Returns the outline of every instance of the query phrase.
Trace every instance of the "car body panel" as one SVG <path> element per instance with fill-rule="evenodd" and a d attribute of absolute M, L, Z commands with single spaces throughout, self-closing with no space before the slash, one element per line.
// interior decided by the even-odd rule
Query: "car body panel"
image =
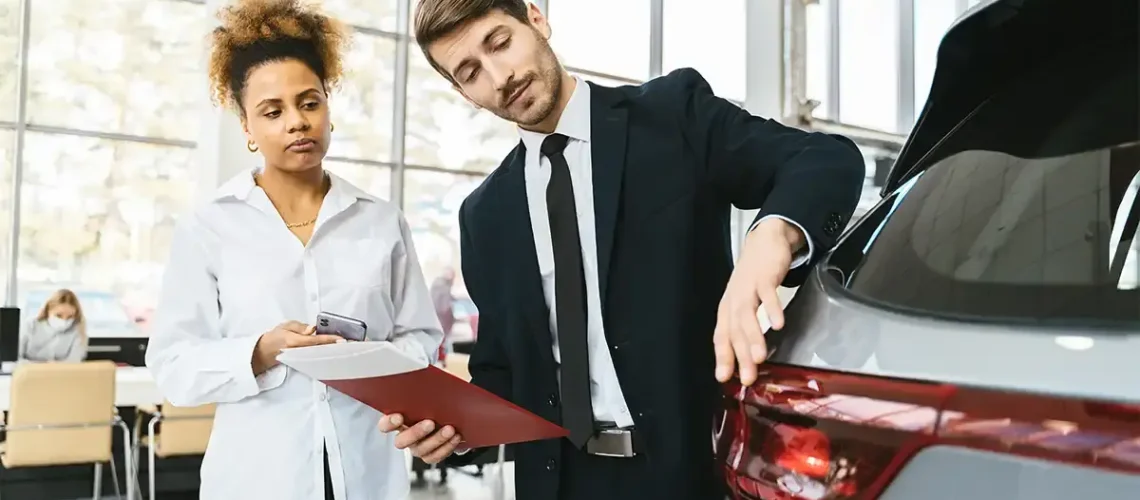
<path fill-rule="evenodd" d="M 943 314 L 935 310 L 908 310 L 853 294 L 842 286 L 868 256 L 876 252 L 879 234 L 908 195 L 908 190 L 936 160 L 928 157 L 912 169 L 901 159 L 892 175 L 893 190 L 861 220 L 854 223 L 799 290 L 786 311 L 786 330 L 768 333 L 773 352 L 771 362 L 885 376 L 1080 397 L 1140 402 L 1140 365 L 1134 361 L 1140 350 L 1140 331 L 1134 323 L 1098 324 L 1083 317 L 1069 322 L 1022 321 Z M 1135 15 L 1121 25 L 1105 19 L 1105 14 L 1128 8 L 1136 14 L 1137 2 L 1125 0 L 1104 1 L 1104 11 L 1087 15 L 1087 4 L 1073 0 L 1006 0 L 981 5 L 952 27 L 942 45 L 933 94 L 924 114 L 934 118 L 919 123 L 907 146 L 912 154 L 939 142 L 959 125 L 943 124 L 940 120 L 961 120 L 975 112 L 974 106 L 955 99 L 962 93 L 978 93 L 978 100 L 989 101 L 996 86 L 1028 73 L 1028 62 L 1011 63 L 1051 31 L 1065 31 L 1070 38 L 1054 37 L 1037 48 L 1046 52 L 1032 56 L 1039 67 L 1052 67 L 1052 57 L 1093 42 L 1071 38 L 1072 33 L 1087 35 L 1092 26 L 1100 26 L 1099 36 L 1116 40 L 1136 39 Z M 987 67 L 961 58 L 981 52 L 990 64 L 997 64 L 1001 56 L 1009 63 L 1001 81 L 980 73 Z M 1041 21 L 1050 12 L 1074 15 L 1075 19 L 1045 20 L 1046 25 L 1005 33 L 1002 29 L 1028 21 Z M 1010 214 L 993 212 L 988 223 L 1013 224 Z M 940 146 L 937 159 L 946 159 L 959 150 Z M 891 282 L 891 264 L 880 265 L 881 279 Z M 967 230 L 961 227 L 936 234 L 957 238 Z M 1001 238 L 987 237 L 986 244 L 1001 245 Z M 1017 201 L 997 201 L 1001 210 Z M 968 147 L 973 143 L 959 140 L 952 145 Z M 1095 179 L 1081 189 L 1096 189 Z M 943 102 L 956 105 L 939 112 Z M 913 233 L 893 237 L 918 238 Z M 1062 21 L 1073 29 L 1057 28 Z M 1089 287 L 1090 294 L 1104 289 Z M 969 167 L 961 163 L 946 168 Z M 1043 170 L 1057 167 L 1029 166 Z M 928 200 L 905 200 L 924 204 Z M 970 208 L 983 214 L 984 208 Z"/>
<path fill-rule="evenodd" d="M 1036 459 L 948 446 L 934 446 L 917 453 L 907 464 L 879 498 L 883 500 L 1068 500 L 1078 498 L 1105 500 L 1134 500 L 1140 490 L 1140 476 L 1073 465 L 1064 465 Z"/>
<path fill-rule="evenodd" d="M 1100 330 L 1092 328 L 1043 330 L 1039 327 L 954 321 L 892 311 L 865 303 L 846 292 L 819 266 L 799 290 L 785 311 L 786 328 L 782 331 L 769 331 L 770 362 L 906 379 L 935 381 L 982 387 L 1111 400 L 1140 401 L 1140 363 L 1136 363 L 1136 353 L 1140 353 L 1140 331 Z"/>
<path fill-rule="evenodd" d="M 1137 78 L 1138 4 L 1135 0 L 1103 0 L 1094 7 L 1078 0 L 994 0 L 972 10 L 952 27 L 939 50 L 939 63 L 930 98 L 884 189 L 885 197 L 849 228 L 786 303 L 784 329 L 766 333 L 770 355 L 753 386 L 725 383 L 723 405 L 712 424 L 713 446 L 734 500 L 880 499 L 897 500 L 1136 498 L 1140 486 L 1140 239 L 1134 235 L 1140 214 L 1140 82 Z"/>

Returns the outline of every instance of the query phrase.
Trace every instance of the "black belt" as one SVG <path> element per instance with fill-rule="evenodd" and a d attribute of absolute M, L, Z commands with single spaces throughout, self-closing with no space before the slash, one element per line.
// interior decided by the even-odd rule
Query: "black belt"
<path fill-rule="evenodd" d="M 598 428 L 593 436 L 587 442 L 584 449 L 588 454 L 608 457 L 625 458 L 633 457 L 644 453 L 644 446 L 641 434 L 636 428 L 631 427 L 621 428 L 610 422 L 597 422 Z"/>

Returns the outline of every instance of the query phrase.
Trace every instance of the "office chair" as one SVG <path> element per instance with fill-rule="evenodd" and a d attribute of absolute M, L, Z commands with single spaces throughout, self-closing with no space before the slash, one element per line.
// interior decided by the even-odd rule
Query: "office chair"
<path fill-rule="evenodd" d="M 6 421 L 0 427 L 6 434 L 6 439 L 0 446 L 0 462 L 6 468 L 35 467 L 86 464 L 94 464 L 94 478 L 93 499 L 99 499 L 102 492 L 102 464 L 110 463 L 116 496 L 122 496 L 112 450 L 112 428 L 117 427 L 122 431 L 126 472 L 132 471 L 129 430 L 115 410 L 115 364 L 108 362 L 98 361 L 78 363 L 43 363 L 18 365 L 12 374 L 9 409 Z M 127 493 L 129 499 L 133 492 L 128 482 Z"/>
<path fill-rule="evenodd" d="M 211 434 L 216 405 L 205 405 L 193 407 L 179 407 L 165 401 L 161 407 L 147 406 L 138 407 L 135 423 L 135 442 L 132 452 L 135 464 L 139 463 L 139 455 L 141 447 L 148 448 L 148 499 L 152 500 L 156 498 L 156 458 L 166 458 L 178 456 L 195 456 L 204 454 Z M 142 421 L 149 414 L 146 434 L 142 434 Z M 131 480 L 137 485 L 139 472 L 137 466 Z"/>

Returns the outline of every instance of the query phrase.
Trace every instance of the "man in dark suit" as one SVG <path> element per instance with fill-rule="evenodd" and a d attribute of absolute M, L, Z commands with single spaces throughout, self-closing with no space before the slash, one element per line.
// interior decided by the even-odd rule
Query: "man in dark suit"
<path fill-rule="evenodd" d="M 420 0 L 416 15 L 416 38 L 432 65 L 471 102 L 519 125 L 521 142 L 463 204 L 459 216 L 464 280 L 480 312 L 480 334 L 469 365 L 474 383 L 570 430 L 570 438 L 515 445 L 516 494 L 520 500 L 717 499 L 724 497 L 711 447 L 711 423 L 718 404 L 719 384 L 738 370 L 743 383 L 750 384 L 767 353 L 756 312 L 762 304 L 775 329 L 782 326 L 782 309 L 775 291 L 780 284 L 796 285 L 813 262 L 831 247 L 856 207 L 864 175 L 863 158 L 848 140 L 793 129 L 751 114 L 716 96 L 698 72 L 684 68 L 639 86 L 609 88 L 590 84 L 565 72 L 547 42 L 551 29 L 539 9 L 520 0 Z M 429 461 L 468 461 L 482 450 L 455 450 L 461 439 L 450 426 L 389 415 L 380 423 L 383 430 L 401 430 L 396 442 Z M 732 207 L 761 209 L 733 269 L 728 219 Z"/>

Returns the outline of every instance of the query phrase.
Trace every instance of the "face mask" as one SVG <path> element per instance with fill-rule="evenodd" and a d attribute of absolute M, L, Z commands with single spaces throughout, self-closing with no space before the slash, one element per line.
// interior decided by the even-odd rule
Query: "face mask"
<path fill-rule="evenodd" d="M 73 323 L 73 319 L 63 319 L 56 316 L 49 316 L 47 320 L 47 325 L 58 332 L 61 332 L 66 330 L 71 327 Z"/>

